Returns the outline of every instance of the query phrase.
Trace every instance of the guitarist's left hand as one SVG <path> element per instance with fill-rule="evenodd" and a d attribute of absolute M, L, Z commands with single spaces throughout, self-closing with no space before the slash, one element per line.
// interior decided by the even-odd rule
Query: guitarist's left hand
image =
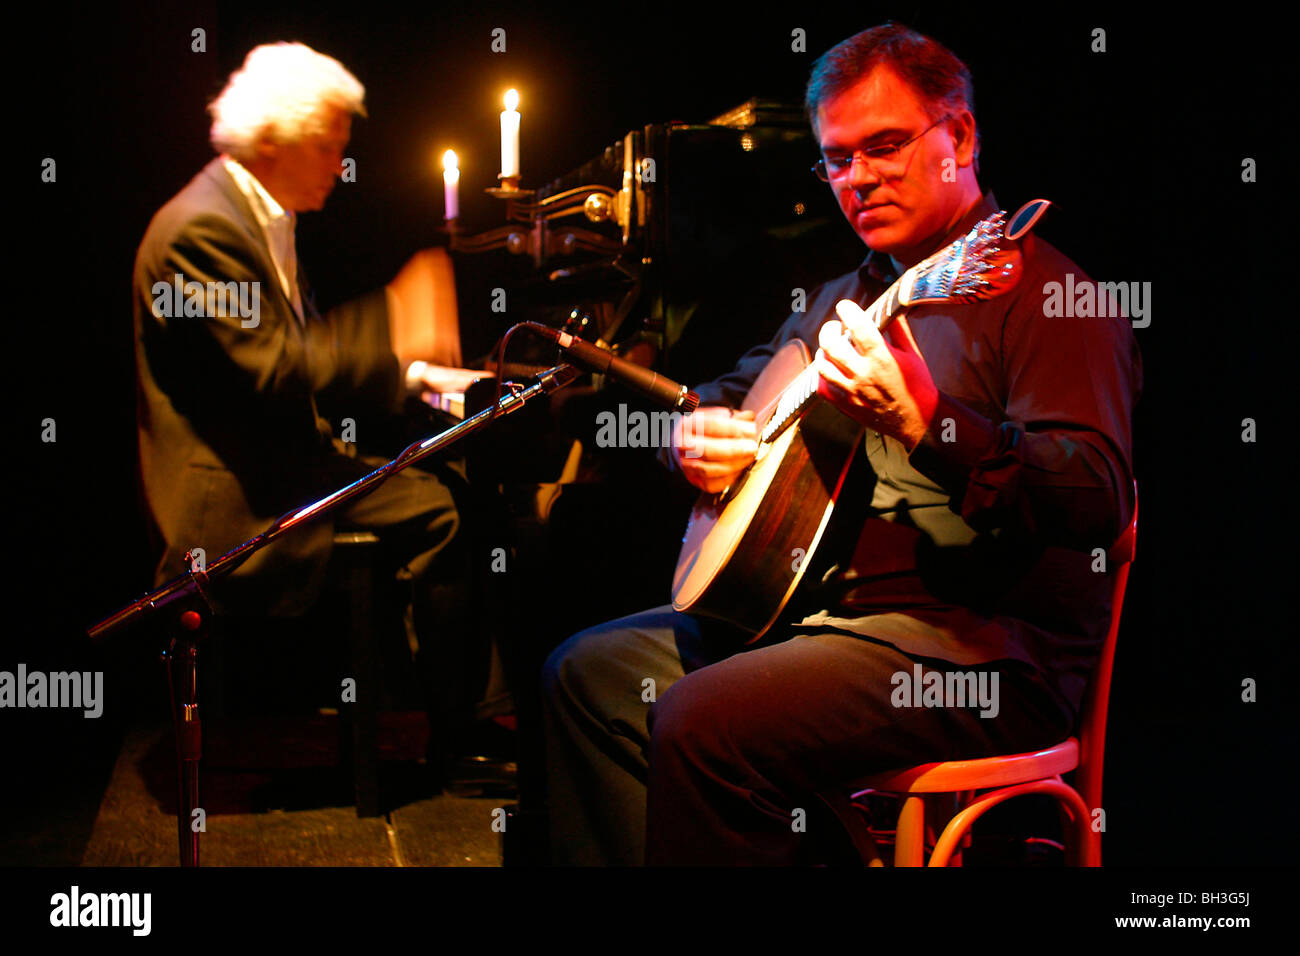
<path fill-rule="evenodd" d="M 859 306 L 847 299 L 839 302 L 836 308 L 841 320 L 830 320 L 820 329 L 818 350 L 814 359 L 820 377 L 818 392 L 851 417 L 872 429 L 896 438 L 911 452 L 926 433 L 938 402 L 938 392 L 904 316 L 897 317 L 888 328 L 893 339 L 901 344 L 900 348 L 887 341 Z"/>

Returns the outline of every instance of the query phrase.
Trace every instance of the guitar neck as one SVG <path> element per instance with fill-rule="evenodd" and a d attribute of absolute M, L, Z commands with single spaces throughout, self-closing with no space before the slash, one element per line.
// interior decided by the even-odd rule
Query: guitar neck
<path fill-rule="evenodd" d="M 912 270 L 908 270 L 898 279 L 866 309 L 867 316 L 879 330 L 883 331 L 892 320 L 902 311 L 905 304 L 905 290 L 912 287 Z"/>
<path fill-rule="evenodd" d="M 903 309 L 914 305 L 939 302 L 970 302 L 998 296 L 1013 287 L 1020 280 L 1019 255 L 1012 242 L 1003 242 L 1004 213 L 1000 212 L 978 223 L 966 234 L 906 271 L 865 310 L 869 319 L 882 332 Z M 781 393 L 761 435 L 762 442 L 771 442 L 790 424 L 795 421 L 817 394 L 818 374 L 813 366 L 808 366 Z M 1023 234 L 1038 216 L 1034 217 L 1014 235 Z M 1040 216 L 1043 200 L 1034 205 Z"/>
<path fill-rule="evenodd" d="M 777 401 L 776 409 L 766 424 L 760 437 L 762 442 L 771 442 L 791 423 L 799 417 L 817 394 L 819 375 L 815 367 L 810 365 L 801 372 L 782 392 Z M 897 280 L 866 309 L 866 313 L 871 322 L 881 331 L 902 311 L 906 289 L 911 287 L 911 269 Z"/>

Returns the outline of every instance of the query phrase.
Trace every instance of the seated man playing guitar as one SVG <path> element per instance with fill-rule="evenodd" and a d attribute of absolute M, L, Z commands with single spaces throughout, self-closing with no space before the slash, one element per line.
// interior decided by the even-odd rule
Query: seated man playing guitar
<path fill-rule="evenodd" d="M 1002 225 L 996 201 L 977 184 L 979 142 L 968 68 L 942 46 L 903 27 L 889 24 L 851 37 L 817 61 L 806 103 L 824 157 L 817 168 L 870 253 L 861 268 L 827 284 L 765 344 L 744 355 L 733 371 L 699 388 L 701 406 L 679 431 L 670 464 L 707 496 L 693 514 L 674 603 L 576 634 L 552 654 L 543 673 L 552 845 L 555 862 L 595 864 L 789 864 L 808 859 L 810 833 L 797 823 L 817 794 L 865 775 L 924 762 L 1022 752 L 1057 743 L 1071 733 L 1109 616 L 1109 573 L 1094 569 L 1094 548 L 1109 549 L 1132 515 L 1131 417 L 1140 388 L 1140 359 L 1129 323 L 1121 316 L 1062 319 L 1045 314 L 1045 285 L 1071 274 L 1076 288 L 1090 281 L 1079 267 L 1032 234 L 1020 213 Z M 767 533 L 740 537 L 740 548 L 768 548 L 767 577 L 751 572 L 719 610 L 682 583 L 698 571 L 701 551 L 687 556 L 697 523 L 745 495 L 776 443 L 758 380 L 796 340 L 808 347 L 819 418 L 832 406 L 868 468 L 830 464 L 811 427 L 793 438 L 820 488 L 777 477 L 755 520 L 775 530 L 787 514 L 812 513 L 806 547 Z M 1014 261 L 989 267 L 988 277 L 1014 273 L 1014 282 L 970 296 L 907 297 L 921 273 L 944 271 L 956 241 L 993 227 Z M 916 676 L 956 672 L 992 692 L 977 701 L 927 701 L 898 687 Z M 747 603 L 765 603 L 772 611 L 747 616 Z"/>

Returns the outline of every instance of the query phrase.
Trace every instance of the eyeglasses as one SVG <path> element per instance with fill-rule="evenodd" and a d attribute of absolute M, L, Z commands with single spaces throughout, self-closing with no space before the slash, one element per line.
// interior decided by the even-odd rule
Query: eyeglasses
<path fill-rule="evenodd" d="M 900 143 L 875 146 L 853 151 L 847 155 L 819 159 L 812 169 L 815 175 L 825 183 L 848 174 L 851 170 L 853 164 L 860 156 L 863 162 L 879 170 L 892 168 L 896 169 L 899 164 L 899 157 L 903 149 L 915 142 L 932 130 L 951 118 L 952 114 L 947 114 L 912 138 Z"/>

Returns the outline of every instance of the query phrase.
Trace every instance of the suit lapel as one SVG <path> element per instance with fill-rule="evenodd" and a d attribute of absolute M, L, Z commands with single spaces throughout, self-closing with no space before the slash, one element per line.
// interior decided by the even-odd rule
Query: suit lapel
<path fill-rule="evenodd" d="M 291 300 L 284 290 L 278 278 L 279 273 L 276 267 L 264 232 L 246 196 L 242 193 L 218 156 L 208 163 L 202 172 L 228 202 L 248 236 L 250 245 L 257 255 L 262 272 L 271 279 L 269 283 L 290 314 L 299 317 L 299 322 L 290 324 L 300 330 L 304 316 L 298 316 Z M 300 293 L 303 288 L 301 281 L 302 272 L 299 267 Z M 306 313 L 306 300 L 304 294 L 304 313 Z"/>
<path fill-rule="evenodd" d="M 297 273 L 298 286 L 304 312 L 304 319 L 309 320 L 320 320 L 321 317 L 316 307 L 314 294 L 314 290 L 308 280 L 306 274 L 299 261 Z"/>

